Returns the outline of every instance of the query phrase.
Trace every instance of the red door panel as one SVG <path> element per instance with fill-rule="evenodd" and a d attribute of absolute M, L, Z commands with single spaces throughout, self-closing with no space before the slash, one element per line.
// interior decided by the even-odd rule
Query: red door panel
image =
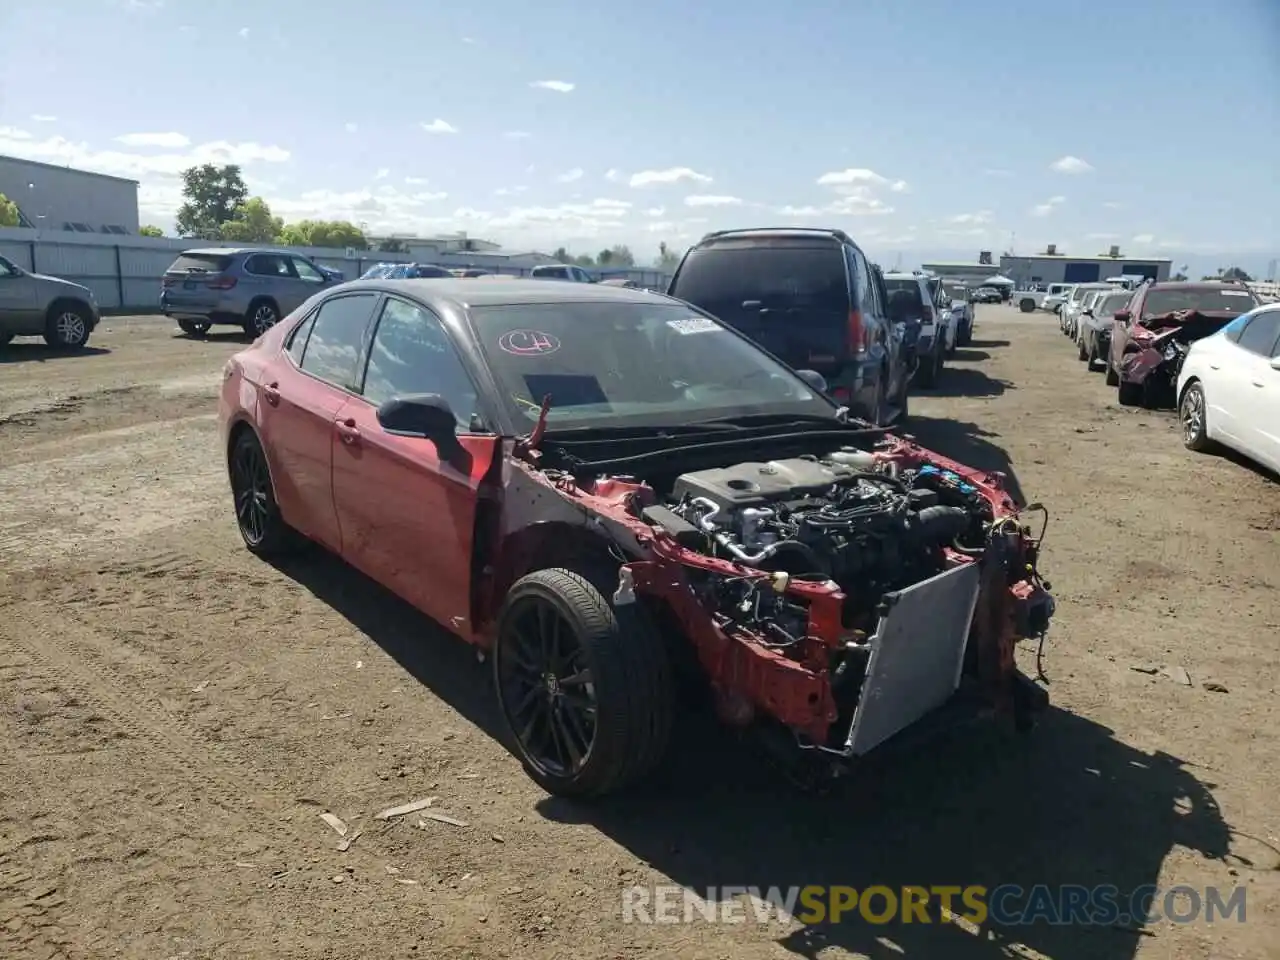
<path fill-rule="evenodd" d="M 388 435 L 378 423 L 373 405 L 355 398 L 332 420 L 334 443 L 333 490 L 345 559 L 446 627 L 470 639 L 472 632 L 470 612 L 471 566 L 478 488 L 500 448 L 500 440 L 489 436 L 459 436 L 460 449 L 449 461 L 442 461 L 434 444 L 427 440 Z"/>
<path fill-rule="evenodd" d="M 299 531 L 337 552 L 341 547 L 340 530 L 333 500 L 334 424 L 340 412 L 351 400 L 349 394 L 299 372 L 283 357 L 264 369 L 259 400 L 259 427 L 271 467 L 277 499 L 285 521 Z"/>

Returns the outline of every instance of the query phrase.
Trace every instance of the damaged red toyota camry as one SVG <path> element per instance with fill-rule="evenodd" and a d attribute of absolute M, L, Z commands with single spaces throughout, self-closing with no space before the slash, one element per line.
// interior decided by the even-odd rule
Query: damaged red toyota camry
<path fill-rule="evenodd" d="M 824 394 L 820 376 L 786 367 L 735 331 L 677 299 L 626 288 L 566 283 L 419 279 L 356 281 L 319 294 L 226 364 L 219 417 L 239 529 L 249 550 L 264 555 L 310 541 L 323 545 L 489 655 L 502 712 L 528 774 L 554 794 L 592 797 L 618 790 L 655 769 L 667 751 L 686 674 L 711 693 L 722 719 L 823 770 L 840 771 L 870 752 L 963 714 L 1005 712 L 1025 728 L 1048 698 L 1014 663 L 1017 640 L 1044 636 L 1054 605 L 1038 570 L 1040 540 L 998 473 L 977 472 L 856 419 Z"/>

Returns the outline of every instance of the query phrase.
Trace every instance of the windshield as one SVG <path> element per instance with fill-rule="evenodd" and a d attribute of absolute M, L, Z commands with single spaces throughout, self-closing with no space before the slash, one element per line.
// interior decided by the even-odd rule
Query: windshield
<path fill-rule="evenodd" d="M 518 422 L 534 425 L 543 397 L 551 395 L 548 428 L 683 425 L 711 419 L 760 414 L 834 416 L 834 404 L 809 389 L 796 375 L 723 325 L 682 305 L 667 303 L 644 304 L 603 301 L 473 307 L 471 314 L 478 341 L 506 403 Z"/>
<path fill-rule="evenodd" d="M 1100 300 L 1099 304 L 1095 308 L 1095 315 L 1101 317 L 1106 316 L 1110 316 L 1127 305 L 1132 297 L 1127 293 L 1123 294 L 1111 294 Z"/>
<path fill-rule="evenodd" d="M 1258 302 L 1252 293 L 1244 288 L 1210 288 L 1152 289 L 1143 303 L 1142 317 L 1156 316 L 1182 310 L 1191 309 L 1202 311 L 1233 311 L 1241 314 L 1252 309 Z"/>
<path fill-rule="evenodd" d="M 839 246 L 833 243 L 768 243 L 761 241 L 735 241 L 734 243 L 696 249 L 687 256 L 675 279 L 671 294 L 721 316 L 732 310 L 740 310 L 744 301 L 756 301 L 767 307 L 785 306 L 848 312 L 850 301 L 844 256 Z"/>

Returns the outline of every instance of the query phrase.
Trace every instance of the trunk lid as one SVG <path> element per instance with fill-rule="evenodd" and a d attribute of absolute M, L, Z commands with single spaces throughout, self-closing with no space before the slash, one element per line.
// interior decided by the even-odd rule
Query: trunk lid
<path fill-rule="evenodd" d="M 162 289 L 169 305 L 184 307 L 203 307 L 216 305 L 222 292 L 218 285 L 230 282 L 226 273 L 233 259 L 226 255 L 210 253 L 184 253 L 166 270 L 162 278 Z"/>

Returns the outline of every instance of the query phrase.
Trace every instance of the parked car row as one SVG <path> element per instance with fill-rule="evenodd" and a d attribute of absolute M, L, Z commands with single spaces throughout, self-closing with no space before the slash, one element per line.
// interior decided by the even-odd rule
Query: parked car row
<path fill-rule="evenodd" d="M 16 336 L 42 336 L 49 346 L 59 349 L 75 350 L 84 347 L 100 319 L 100 310 L 91 290 L 83 285 L 26 270 L 0 255 L 0 348 L 6 345 Z"/>
<path fill-rule="evenodd" d="M 1124 406 L 1175 407 L 1182 423 L 1185 446 L 1201 452 L 1221 443 L 1276 471 L 1280 471 L 1280 304 L 1265 303 L 1243 283 L 1212 281 L 1147 282 L 1131 290 L 1109 284 L 1077 284 L 1067 291 L 1059 315 L 1060 329 L 1075 345 L 1078 357 L 1091 370 L 1104 370 L 1106 384 L 1116 389 L 1118 402 Z"/>

